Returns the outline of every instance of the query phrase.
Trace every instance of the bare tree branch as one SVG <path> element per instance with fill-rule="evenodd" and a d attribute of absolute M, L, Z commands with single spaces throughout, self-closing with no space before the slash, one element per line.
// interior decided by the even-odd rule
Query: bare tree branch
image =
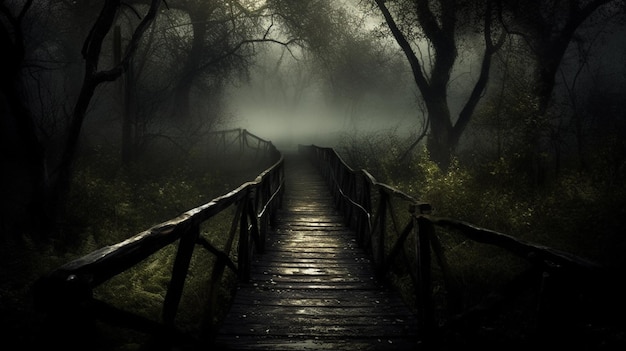
<path fill-rule="evenodd" d="M 135 30 L 121 62 L 113 68 L 107 71 L 98 71 L 98 65 L 104 39 L 110 30 L 113 24 L 121 4 L 120 0 L 106 0 L 100 13 L 83 46 L 82 53 L 85 60 L 85 70 L 82 87 L 75 105 L 69 127 L 67 139 L 56 174 L 54 196 L 61 196 L 68 189 L 72 166 L 75 156 L 82 127 L 86 113 L 96 89 L 102 82 L 116 80 L 123 72 L 128 63 L 134 54 L 145 31 L 155 18 L 162 0 L 151 0 L 151 4 L 147 13 Z"/>
<path fill-rule="evenodd" d="M 400 162 L 404 161 L 409 154 L 428 134 L 429 127 L 430 121 L 428 118 L 423 118 L 425 119 L 425 123 L 423 125 L 421 132 L 416 139 L 405 151 L 398 160 Z"/>

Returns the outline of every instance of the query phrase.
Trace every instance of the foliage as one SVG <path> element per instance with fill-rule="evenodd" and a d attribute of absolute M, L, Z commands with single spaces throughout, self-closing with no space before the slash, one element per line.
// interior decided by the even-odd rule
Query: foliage
<path fill-rule="evenodd" d="M 26 346 L 39 340 L 28 340 L 39 334 L 38 320 L 42 318 L 27 299 L 31 297 L 33 283 L 40 277 L 67 262 L 101 247 L 119 242 L 185 211 L 209 201 L 256 177 L 268 164 L 268 160 L 259 156 L 231 154 L 219 156 L 194 151 L 188 154 L 172 151 L 151 156 L 128 167 L 120 167 L 118 150 L 101 146 L 86 146 L 77 163 L 61 233 L 50 243 L 37 242 L 26 237 L 22 242 L 3 242 L 0 262 L 4 268 L 0 273 L 0 307 L 3 317 L 2 322 L 11 321 L 15 339 L 22 340 Z M 177 241 L 147 258 L 131 269 L 111 279 L 95 289 L 93 296 L 109 304 L 152 320 L 160 321 L 163 302 L 171 276 Z M 206 305 L 214 256 L 199 248 L 194 252 L 177 319 L 178 325 L 184 330 L 195 332 L 200 328 L 211 327 L 214 321 L 202 321 L 202 313 Z M 98 323 L 97 349 L 138 349 L 147 342 L 146 334 Z M 228 210 L 202 225 L 201 235 L 218 248 L 223 247 L 234 215 Z M 235 278 L 227 268 L 224 277 L 218 284 L 216 319 L 222 317 L 232 296 Z"/>
<path fill-rule="evenodd" d="M 404 139 L 399 136 L 396 129 L 389 129 L 373 132 L 346 134 L 341 140 L 338 150 L 347 163 L 354 169 L 366 169 L 378 180 L 382 182 L 389 182 L 392 184 L 393 180 L 406 178 L 414 173 L 415 164 L 411 163 L 407 163 L 400 167 L 397 166 L 397 161 L 413 139 L 412 137 Z"/>
<path fill-rule="evenodd" d="M 626 189 L 623 184 L 616 184 L 613 177 L 603 176 L 604 168 L 598 167 L 595 172 L 586 173 L 575 170 L 564 172 L 543 186 L 535 186 L 519 169 L 523 162 L 514 156 L 502 157 L 480 164 L 454 159 L 448 169 L 444 171 L 430 159 L 427 150 L 423 149 L 404 164 L 398 165 L 398 156 L 406 144 L 391 132 L 345 139 L 347 144 L 342 145 L 342 153 L 350 165 L 357 169 L 364 168 L 374 172 L 378 180 L 396 187 L 420 200 L 428 202 L 434 207 L 436 215 L 464 220 L 480 226 L 603 261 L 609 257 L 600 251 L 608 248 L 612 242 L 620 242 L 619 231 Z"/>
<path fill-rule="evenodd" d="M 126 168 L 120 168 L 118 159 L 112 151 L 98 147 L 89 154 L 82 157 L 76 170 L 68 200 L 68 209 L 65 221 L 68 225 L 61 239 L 67 245 L 77 244 L 75 238 L 80 237 L 98 247 L 118 242 L 205 202 L 227 190 L 224 175 L 217 170 L 208 170 L 203 174 L 191 168 L 191 159 L 179 161 L 179 163 L 163 162 L 169 167 L 164 167 L 157 162 L 152 163 L 145 161 Z M 93 248 L 84 248 L 88 251 Z"/>
<path fill-rule="evenodd" d="M 615 167 L 604 167 L 608 154 L 599 155 L 592 171 L 583 172 L 576 168 L 563 170 L 539 186 L 523 172 L 524 160 L 514 154 L 489 159 L 486 155 L 468 160 L 455 157 L 445 171 L 438 166 L 424 149 L 402 164 L 398 163 L 398 156 L 406 144 L 392 132 L 347 138 L 340 152 L 354 169 L 365 168 L 373 172 L 378 181 L 386 183 L 433 205 L 435 216 L 464 220 L 477 226 L 497 231 L 527 241 L 568 252 L 618 270 L 626 268 L 623 252 L 626 242 L 623 234 L 626 187 L 623 182 L 617 183 L 612 171 Z M 463 311 L 479 303 L 492 292 L 528 269 L 528 262 L 496 247 L 475 242 L 452 230 L 437 227 L 436 232 L 451 272 L 453 284 L 444 283 L 443 272 L 438 261 L 433 260 L 433 296 L 435 300 L 437 319 L 444 320 L 456 311 Z M 525 340 L 535 328 L 537 299 L 536 290 L 522 292 L 511 305 L 467 330 L 467 336 L 454 335 L 450 341 L 485 333 L 514 340 Z M 394 272 L 391 283 L 399 288 L 409 303 L 414 303 L 414 288 L 408 278 Z M 608 326 L 605 332 L 611 335 L 613 326 Z M 583 328 L 590 333 L 590 323 Z M 407 249 L 415 244 L 406 243 Z"/>

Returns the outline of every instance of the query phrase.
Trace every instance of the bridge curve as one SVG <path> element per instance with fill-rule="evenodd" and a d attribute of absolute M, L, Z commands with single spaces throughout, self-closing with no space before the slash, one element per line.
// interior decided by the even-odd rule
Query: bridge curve
<path fill-rule="evenodd" d="M 268 234 L 265 253 L 256 256 L 249 281 L 240 285 L 231 308 L 215 338 L 216 347 L 234 350 L 387 350 L 414 350 L 418 343 L 416 316 L 393 290 L 377 280 L 368 254 L 358 246 L 355 233 L 344 224 L 344 218 L 335 210 L 330 192 L 318 170 L 305 158 L 296 154 L 285 154 L 286 189 L 283 205 L 277 216 L 277 223 Z"/>

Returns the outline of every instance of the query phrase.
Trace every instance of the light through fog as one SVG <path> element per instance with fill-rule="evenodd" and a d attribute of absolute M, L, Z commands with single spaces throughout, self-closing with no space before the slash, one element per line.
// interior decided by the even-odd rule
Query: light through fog
<path fill-rule="evenodd" d="M 421 122 L 416 113 L 416 98 L 410 81 L 397 80 L 394 88 L 385 95 L 383 87 L 373 87 L 359 86 L 357 81 L 352 88 L 357 92 L 351 96 L 339 96 L 333 92 L 330 86 L 328 74 L 319 70 L 305 55 L 293 50 L 289 52 L 282 47 L 269 47 L 252 70 L 248 81 L 235 84 L 229 87 L 225 105 L 230 114 L 229 121 L 230 127 L 241 127 L 275 143 L 278 147 L 283 149 L 294 148 L 299 144 L 336 145 L 344 135 L 392 129 L 410 132 Z"/>
<path fill-rule="evenodd" d="M 273 43 L 259 46 L 256 58 L 247 79 L 234 81 L 227 89 L 224 106 L 227 113 L 228 128 L 245 128 L 261 137 L 272 141 L 280 148 L 293 148 L 300 144 L 314 144 L 326 146 L 336 146 L 341 139 L 349 135 L 391 131 L 401 137 L 413 138 L 415 134 L 422 130 L 426 112 L 421 104 L 421 97 L 413 80 L 413 76 L 404 56 L 392 38 L 372 39 L 374 32 L 383 19 L 371 15 L 364 20 L 365 25 L 357 30 L 367 37 L 371 46 L 364 46 L 365 50 L 359 50 L 359 41 L 342 44 L 341 50 L 346 51 L 334 55 L 345 62 L 334 62 L 340 67 L 322 68 L 310 52 L 295 46 L 286 47 Z M 480 60 L 476 52 L 463 52 L 464 59 L 454 67 L 448 93 L 449 106 L 453 116 L 457 115 L 466 101 L 480 69 Z M 415 50 L 423 55 L 430 54 L 427 41 L 415 44 Z M 424 63 L 427 71 L 431 62 L 427 59 Z M 349 2 L 341 2 L 345 6 L 354 6 Z M 338 79 L 339 85 L 334 87 Z"/>

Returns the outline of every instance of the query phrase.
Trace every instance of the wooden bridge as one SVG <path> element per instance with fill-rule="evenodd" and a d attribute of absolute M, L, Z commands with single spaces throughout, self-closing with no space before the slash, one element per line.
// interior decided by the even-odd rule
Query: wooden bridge
<path fill-rule="evenodd" d="M 580 303 L 594 277 L 601 277 L 601 267 L 570 254 L 524 241 L 461 221 L 433 216 L 430 205 L 419 201 L 390 186 L 380 183 L 365 170 L 352 170 L 333 149 L 310 146 L 300 148 L 298 153 L 283 155 L 269 142 L 240 129 L 220 133 L 220 143 L 227 146 L 226 135 L 234 132 L 241 149 L 248 148 L 272 158 L 274 163 L 255 179 L 222 196 L 116 244 L 99 249 L 53 270 L 35 284 L 35 303 L 48 317 L 48 326 L 64 348 L 82 349 L 94 343 L 86 321 L 98 320 L 153 336 L 161 349 L 205 349 L 209 347 L 237 350 L 380 350 L 427 349 L 444 344 L 445 336 L 454 334 L 458 326 L 473 327 L 481 317 L 507 302 L 531 291 L 532 329 L 540 336 L 563 343 L 563 335 L 570 333 L 582 319 L 581 308 L 573 315 L 571 305 Z M 113 306 L 94 297 L 94 288 L 128 270 L 172 244 L 176 245 L 171 277 L 165 288 L 160 319 L 148 318 Z M 521 272 L 475 303 L 468 303 L 462 285 L 456 277 L 443 241 L 453 231 L 464 240 L 494 246 L 527 262 Z M 196 248 L 214 257 L 214 264 L 195 273 L 208 277 L 207 299 L 200 308 L 205 314 L 200 332 L 182 330 L 176 321 Z M 240 281 L 226 318 L 212 325 L 225 272 L 234 273 Z M 220 214 L 230 214 L 231 225 L 215 243 L 205 236 L 202 228 Z M 393 287 L 403 286 L 402 294 Z M 66 337 L 67 330 L 72 330 L 71 338 Z"/>
<path fill-rule="evenodd" d="M 216 341 L 219 347 L 225 349 L 249 350 L 414 350 L 418 342 L 416 314 L 410 310 L 397 293 L 377 279 L 369 255 L 358 245 L 356 233 L 345 224 L 345 218 L 337 211 L 328 186 L 317 169 L 304 157 L 292 154 L 285 159 L 286 191 L 282 209 L 278 211 L 276 228 L 268 234 L 265 252 L 256 258 L 252 268 L 251 279 L 240 286 L 229 314 L 221 327 Z"/>

